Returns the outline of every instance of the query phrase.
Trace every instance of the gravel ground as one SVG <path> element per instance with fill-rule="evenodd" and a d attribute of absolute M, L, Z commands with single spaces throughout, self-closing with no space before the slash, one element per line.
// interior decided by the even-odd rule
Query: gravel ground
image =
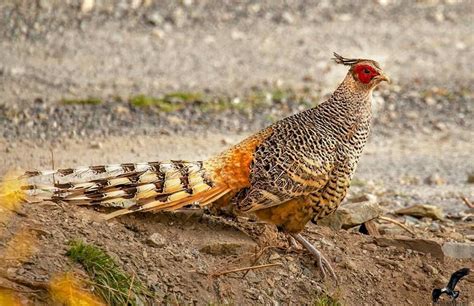
<path fill-rule="evenodd" d="M 299 93 L 293 91 L 277 99 L 273 95 L 275 90 L 266 90 L 254 91 L 253 96 L 257 95 L 271 97 L 256 104 L 247 103 L 248 95 L 226 97 L 207 101 L 178 101 L 173 103 L 179 110 L 166 112 L 157 107 L 136 107 L 126 101 L 107 101 L 97 105 L 77 105 L 51 104 L 37 98 L 33 103 L 23 106 L 16 104 L 0 104 L 0 136 L 6 139 L 29 139 L 41 141 L 61 140 L 70 137 L 86 138 L 125 135 L 155 135 L 175 133 L 184 134 L 194 131 L 226 131 L 230 133 L 252 132 L 260 129 L 290 114 L 301 111 L 324 100 L 325 96 L 320 97 L 321 90 L 310 90 L 298 101 L 293 100 Z M 394 85 L 395 89 L 386 88 L 375 93 L 374 105 L 375 113 L 373 132 L 376 137 L 386 137 L 402 132 L 408 134 L 419 134 L 444 133 L 460 129 L 472 130 L 474 126 L 474 110 L 473 95 L 471 91 L 447 91 L 434 87 L 424 92 L 413 90 L 401 91 L 400 87 Z M 206 108 L 217 107 L 222 99 L 232 101 L 216 110 Z"/>
<path fill-rule="evenodd" d="M 141 5 L 132 10 L 131 4 L 141 1 L 97 1 L 97 6 L 87 13 L 80 13 L 80 5 L 65 5 L 62 1 L 44 0 L 32 7 L 29 2 L 20 0 L 0 4 L 0 28 L 3 37 L 0 43 L 0 76 L 1 104 L 32 103 L 36 97 L 53 104 L 62 98 L 96 96 L 103 98 L 118 96 L 125 97 L 138 93 L 157 94 L 175 90 L 216 91 L 235 94 L 262 84 L 282 83 L 296 88 L 304 85 L 304 79 L 311 78 L 329 93 L 339 81 L 344 69 L 331 64 L 328 58 L 336 51 L 347 57 L 363 56 L 379 60 L 389 75 L 402 87 L 415 84 L 419 92 L 433 87 L 459 89 L 472 86 L 474 65 L 469 56 L 473 52 L 472 1 L 310 1 L 239 1 L 238 5 L 231 1 L 170 1 L 155 1 L 147 7 Z"/>

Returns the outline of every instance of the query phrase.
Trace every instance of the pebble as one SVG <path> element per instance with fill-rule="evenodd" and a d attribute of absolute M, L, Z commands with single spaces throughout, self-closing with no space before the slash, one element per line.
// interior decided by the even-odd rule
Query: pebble
<path fill-rule="evenodd" d="M 429 230 L 432 232 L 440 232 L 441 230 L 439 223 L 435 222 L 432 222 L 429 227 Z"/>
<path fill-rule="evenodd" d="M 467 183 L 472 184 L 474 184 L 474 173 L 470 173 L 469 175 L 468 173 L 467 179 Z"/>
<path fill-rule="evenodd" d="M 432 185 L 443 185 L 446 183 L 445 179 L 441 177 L 438 173 L 435 173 L 425 178 L 424 182 L 427 184 Z"/>
<path fill-rule="evenodd" d="M 356 264 L 351 260 L 347 258 L 346 258 L 344 262 L 343 262 L 341 266 L 347 269 L 352 270 L 354 271 L 358 269 Z"/>
<path fill-rule="evenodd" d="M 162 15 L 157 11 L 153 11 L 146 15 L 145 16 L 146 21 L 147 21 L 153 25 L 157 26 L 162 24 L 164 21 L 164 19 Z"/>
<path fill-rule="evenodd" d="M 103 148 L 103 144 L 102 143 L 97 141 L 94 141 L 90 143 L 90 148 L 95 149 L 101 149 Z"/>
<path fill-rule="evenodd" d="M 152 246 L 155 247 L 162 247 L 166 245 L 167 244 L 167 240 L 161 234 L 157 233 L 152 233 L 147 239 L 147 243 Z"/>
<path fill-rule="evenodd" d="M 269 260 L 272 261 L 282 258 L 281 257 L 278 253 L 274 252 L 270 255 Z"/>
<path fill-rule="evenodd" d="M 436 275 L 438 274 L 438 270 L 432 266 L 426 263 L 424 263 L 423 268 L 423 270 L 431 275 Z"/>
<path fill-rule="evenodd" d="M 434 220 L 443 220 L 444 218 L 444 214 L 442 208 L 433 205 L 421 204 L 417 204 L 419 205 L 415 205 L 395 211 L 396 214 L 413 216 L 422 218 L 425 217 L 430 218 Z"/>
<path fill-rule="evenodd" d="M 82 0 L 81 6 L 80 9 L 82 13 L 86 13 L 90 12 L 94 8 L 95 2 L 95 0 Z"/>
<path fill-rule="evenodd" d="M 373 252 L 377 251 L 378 247 L 374 244 L 371 243 L 363 245 L 362 249 L 363 248 L 365 250 L 367 250 Z"/>
<path fill-rule="evenodd" d="M 282 18 L 286 23 L 290 24 L 294 23 L 294 18 L 292 14 L 290 12 L 286 11 L 282 14 Z"/>

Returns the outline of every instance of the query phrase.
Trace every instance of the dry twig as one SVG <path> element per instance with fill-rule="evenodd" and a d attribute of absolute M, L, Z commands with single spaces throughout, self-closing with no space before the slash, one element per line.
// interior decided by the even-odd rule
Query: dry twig
<path fill-rule="evenodd" d="M 218 277 L 226 274 L 240 272 L 244 271 L 260 269 L 269 267 L 278 266 L 283 266 L 279 263 L 275 263 L 271 264 L 266 264 L 254 266 L 247 267 L 234 269 L 224 271 L 216 273 L 211 274 L 212 277 Z"/>
<path fill-rule="evenodd" d="M 474 209 L 474 204 L 472 204 L 470 200 L 466 197 L 464 196 L 459 197 L 461 198 L 461 199 L 470 209 Z"/>
<path fill-rule="evenodd" d="M 268 249 L 273 248 L 272 246 L 267 246 L 263 248 L 256 254 L 254 261 L 252 262 L 252 266 L 254 266 L 262 256 Z M 248 273 L 251 270 L 247 270 L 242 277 L 243 278 L 245 278 Z"/>
<path fill-rule="evenodd" d="M 379 219 L 385 221 L 392 223 L 402 228 L 407 231 L 414 236 L 417 234 L 408 227 L 404 224 L 398 221 L 387 217 L 381 216 L 380 215 Z"/>

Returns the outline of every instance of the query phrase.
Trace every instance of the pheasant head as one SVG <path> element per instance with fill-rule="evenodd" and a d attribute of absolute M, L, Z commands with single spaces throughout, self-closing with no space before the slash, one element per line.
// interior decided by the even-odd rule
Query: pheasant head
<path fill-rule="evenodd" d="M 348 77 L 353 85 L 359 89 L 371 91 L 379 84 L 384 81 L 391 82 L 388 76 L 384 74 L 379 64 L 375 61 L 367 59 L 351 59 L 345 58 L 341 56 L 334 52 L 334 61 L 339 64 L 350 66 L 350 69 L 348 73 Z"/>

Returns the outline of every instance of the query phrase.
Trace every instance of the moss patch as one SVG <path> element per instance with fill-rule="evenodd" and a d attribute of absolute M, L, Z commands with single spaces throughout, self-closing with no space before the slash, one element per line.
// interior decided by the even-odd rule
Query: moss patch
<path fill-rule="evenodd" d="M 102 103 L 102 100 L 98 98 L 87 98 L 85 99 L 65 99 L 61 100 L 61 103 L 65 105 L 98 105 Z"/>
<path fill-rule="evenodd" d="M 199 101 L 202 99 L 202 95 L 198 93 L 182 92 L 172 92 L 165 95 L 161 97 L 157 97 L 142 95 L 138 95 L 130 98 L 130 104 L 136 107 L 154 107 L 164 112 L 172 112 L 177 111 L 185 107 L 187 103 Z"/>

